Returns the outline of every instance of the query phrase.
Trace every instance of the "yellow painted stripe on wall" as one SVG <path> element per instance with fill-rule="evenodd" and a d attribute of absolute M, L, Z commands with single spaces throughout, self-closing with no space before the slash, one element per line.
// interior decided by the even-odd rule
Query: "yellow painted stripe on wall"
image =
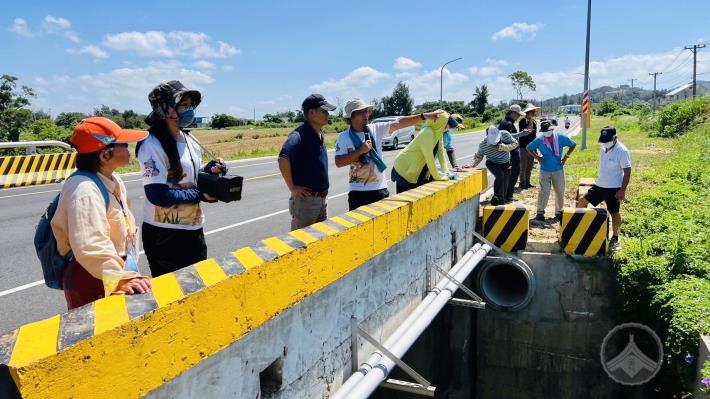
<path fill-rule="evenodd" d="M 113 295 L 99 300 L 94 303 L 94 313 L 95 317 L 94 326 L 94 334 L 96 335 L 112 329 L 120 325 L 129 321 L 129 316 L 124 295 Z"/>
<path fill-rule="evenodd" d="M 318 239 L 309 234 L 302 230 L 296 230 L 289 233 L 289 234 L 295 238 L 307 244 L 307 245 L 316 241 L 318 241 Z"/>
<path fill-rule="evenodd" d="M 197 273 L 200 277 L 206 286 L 210 286 L 219 282 L 227 278 L 226 274 L 219 264 L 218 264 L 214 258 L 209 258 L 194 265 Z"/>
<path fill-rule="evenodd" d="M 174 274 L 172 273 L 168 273 L 152 279 L 151 281 L 152 287 L 152 291 L 158 307 L 162 307 L 170 303 L 178 300 L 184 297 L 184 294 Z"/>
<path fill-rule="evenodd" d="M 23 160 L 23 164 L 19 169 L 17 173 L 17 178 L 15 184 L 15 186 L 22 186 L 24 181 L 27 176 L 24 175 L 28 172 L 28 168 L 29 166 L 33 161 L 33 156 L 25 156 Z"/>
<path fill-rule="evenodd" d="M 330 220 L 348 228 L 357 225 L 353 223 L 340 217 L 336 216 L 337 217 L 332 217 Z"/>
<path fill-rule="evenodd" d="M 594 237 L 592 241 L 585 252 L 585 256 L 596 256 L 602 248 L 606 241 L 608 237 L 608 224 L 606 223 L 599 228 Z"/>
<path fill-rule="evenodd" d="M 350 211 L 345 214 L 353 218 L 362 222 L 365 222 L 371 219 L 368 217 L 358 213 Z"/>
<path fill-rule="evenodd" d="M 295 249 L 283 241 L 275 237 L 270 237 L 262 240 L 269 248 L 275 252 L 280 256 L 285 254 L 294 250 Z"/>
<path fill-rule="evenodd" d="M 360 209 L 375 216 L 379 216 L 384 214 L 384 212 L 377 210 L 368 206 L 363 206 L 358 209 Z"/>
<path fill-rule="evenodd" d="M 0 163 L 0 175 L 3 174 L 9 163 L 11 158 L 10 156 L 5 156 L 7 157 L 2 157 L 2 163 Z"/>
<path fill-rule="evenodd" d="M 56 173 L 57 164 L 61 158 L 61 154 L 54 154 L 53 158 L 49 166 L 48 171 L 46 178 L 46 182 L 48 182 L 48 183 L 53 181 L 53 177 Z"/>
<path fill-rule="evenodd" d="M 53 317 L 40 321 L 24 325 L 19 329 L 17 339 L 8 366 L 24 365 L 54 354 L 56 353 L 60 321 L 60 314 Z"/>
<path fill-rule="evenodd" d="M 13 161 L 9 168 L 7 177 L 4 186 L 5 188 L 10 187 L 13 181 L 16 177 L 15 173 L 18 167 L 21 162 L 20 157 L 12 157 Z"/>
<path fill-rule="evenodd" d="M 309 226 L 321 232 L 322 232 L 328 236 L 333 235 L 339 233 L 339 231 L 334 228 L 329 226 L 323 222 L 319 222 Z"/>
<path fill-rule="evenodd" d="M 508 222 L 511 217 L 513 213 L 507 210 L 503 210 L 501 216 L 496 221 L 491 231 L 485 233 L 486 237 L 496 238 L 502 231 Z M 493 238 L 491 241 L 495 241 Z"/>
<path fill-rule="evenodd" d="M 35 181 L 36 184 L 42 184 L 44 177 L 46 173 L 46 167 L 48 162 L 50 158 L 50 154 L 44 154 L 38 169 L 37 175 Z"/>
<path fill-rule="evenodd" d="M 511 251 L 519 239 L 525 234 L 528 229 L 529 215 L 526 210 L 524 216 L 519 220 L 517 224 L 513 229 L 508 237 L 501 247 L 503 250 L 508 252 Z"/>
<path fill-rule="evenodd" d="M 265 262 L 255 251 L 249 247 L 245 247 L 238 250 L 232 253 L 240 262 L 243 266 L 247 269 L 257 266 Z"/>
<path fill-rule="evenodd" d="M 389 210 L 394 210 L 398 208 L 399 207 L 394 205 L 394 204 L 383 201 L 379 201 L 372 204 L 383 208 Z"/>
<path fill-rule="evenodd" d="M 579 224 L 570 239 L 565 248 L 565 252 L 569 254 L 574 254 L 575 250 L 579 244 L 581 240 L 596 216 L 596 212 L 592 210 L 592 212 L 585 212 Z"/>

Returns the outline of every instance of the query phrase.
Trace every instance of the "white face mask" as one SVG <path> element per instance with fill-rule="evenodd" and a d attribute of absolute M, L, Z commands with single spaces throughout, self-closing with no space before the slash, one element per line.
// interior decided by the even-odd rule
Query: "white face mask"
<path fill-rule="evenodd" d="M 547 137 L 548 138 L 552 136 L 554 131 L 550 130 L 548 131 L 543 132 L 544 137 Z"/>
<path fill-rule="evenodd" d="M 613 146 L 615 143 L 613 140 L 612 141 L 604 143 L 602 143 L 602 145 L 604 148 L 604 149 L 608 150 L 613 147 Z"/>

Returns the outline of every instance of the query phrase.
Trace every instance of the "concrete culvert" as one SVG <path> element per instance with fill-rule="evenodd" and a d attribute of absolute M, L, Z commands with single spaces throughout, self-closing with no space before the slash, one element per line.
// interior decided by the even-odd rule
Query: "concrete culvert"
<path fill-rule="evenodd" d="M 477 275 L 476 279 L 478 290 L 489 308 L 502 311 L 514 311 L 525 307 L 532 299 L 535 289 L 535 278 L 531 270 L 524 262 L 514 259 L 486 260 L 477 270 Z"/>

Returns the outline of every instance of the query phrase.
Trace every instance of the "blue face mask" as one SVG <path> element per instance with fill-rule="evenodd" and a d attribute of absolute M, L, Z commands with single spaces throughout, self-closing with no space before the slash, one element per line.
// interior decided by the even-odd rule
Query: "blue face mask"
<path fill-rule="evenodd" d="M 195 118 L 194 115 L 194 109 L 190 108 L 185 111 L 181 113 L 178 114 L 178 123 L 179 127 L 184 128 L 185 128 L 192 124 Z"/>

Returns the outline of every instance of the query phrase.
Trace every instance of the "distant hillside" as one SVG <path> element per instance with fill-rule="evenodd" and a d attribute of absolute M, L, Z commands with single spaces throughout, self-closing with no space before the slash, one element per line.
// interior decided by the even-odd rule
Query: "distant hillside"
<path fill-rule="evenodd" d="M 645 101 L 651 101 L 653 98 L 653 90 L 649 90 L 641 88 L 635 87 L 632 92 L 630 85 L 623 85 L 619 87 L 606 86 L 595 88 L 590 91 L 590 95 L 593 103 L 599 103 L 605 98 L 611 98 L 625 105 L 630 105 L 632 98 L 636 101 L 640 100 Z M 548 109 L 553 109 L 559 106 L 571 104 L 581 104 L 582 92 L 574 94 L 564 94 L 561 96 L 542 101 L 542 106 Z M 658 90 L 657 96 L 661 97 L 669 90 Z"/>

